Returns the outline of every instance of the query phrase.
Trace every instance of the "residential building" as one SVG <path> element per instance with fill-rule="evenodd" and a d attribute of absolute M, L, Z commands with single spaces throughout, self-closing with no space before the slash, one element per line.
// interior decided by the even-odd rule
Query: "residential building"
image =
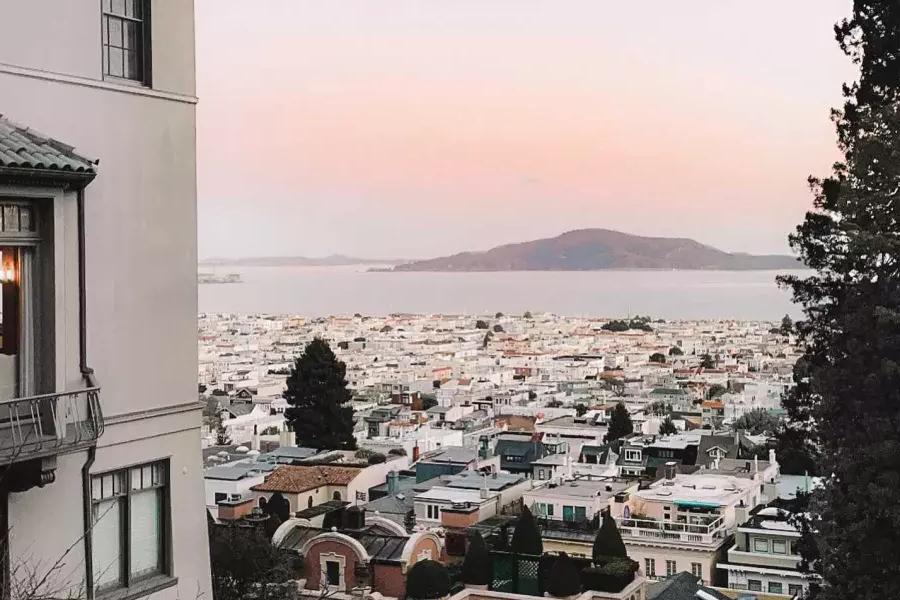
<path fill-rule="evenodd" d="M 3 531 L 10 561 L 13 596 L 25 596 L 23 574 L 40 573 L 62 558 L 66 566 L 49 573 L 45 584 L 61 596 L 76 592 L 90 599 L 108 596 L 169 599 L 211 595 L 206 522 L 194 511 L 205 504 L 200 449 L 201 406 L 197 401 L 197 291 L 194 42 L 193 1 L 0 0 L 0 85 L 3 116 L 0 120 L 0 177 L 3 343 L 0 359 L 1 418 L 12 425 L 0 439 L 7 489 L 2 496 Z"/>
<path fill-rule="evenodd" d="M 786 594 L 796 598 L 809 587 L 805 574 L 798 570 L 800 558 L 797 546 L 801 534 L 789 520 L 792 513 L 775 504 L 756 510 L 748 520 L 737 527 L 733 544 L 728 550 L 724 561 L 719 563 L 718 568 L 727 573 L 727 587 L 732 589 L 773 594 Z"/>

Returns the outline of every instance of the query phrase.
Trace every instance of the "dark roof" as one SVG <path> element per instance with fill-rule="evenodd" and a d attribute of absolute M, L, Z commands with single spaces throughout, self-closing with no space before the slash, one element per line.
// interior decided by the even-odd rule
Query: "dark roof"
<path fill-rule="evenodd" d="M 348 502 L 337 500 L 331 500 L 302 510 L 296 511 L 295 516 L 299 518 L 311 519 L 317 516 L 342 509 L 350 503 Z"/>
<path fill-rule="evenodd" d="M 368 527 L 360 531 L 346 530 L 339 530 L 339 532 L 354 538 L 364 547 L 372 560 L 379 562 L 399 562 L 405 545 L 409 539 L 409 536 L 404 536 L 379 533 L 379 529 Z M 327 531 L 320 528 L 296 526 L 287 533 L 279 546 L 284 549 L 298 551 L 306 542 Z"/>
<path fill-rule="evenodd" d="M 728 597 L 711 588 L 701 585 L 698 578 L 687 572 L 681 572 L 662 580 L 648 585 L 647 592 L 647 600 L 697 600 L 696 591 L 700 590 L 717 600 L 732 600 Z"/>
<path fill-rule="evenodd" d="M 53 139 L 34 130 L 17 124 L 0 115 L 0 167 L 45 171 L 58 171 L 72 173 L 81 173 L 92 177 L 96 172 L 96 162 L 75 153 L 73 147 Z"/>
<path fill-rule="evenodd" d="M 501 468 L 505 470 L 512 470 L 521 469 L 525 466 L 529 471 L 531 462 L 537 459 L 542 458 L 548 453 L 544 444 L 538 441 L 529 440 L 501 439 L 497 441 L 495 449 L 495 454 L 500 456 L 501 460 Z M 510 462 L 505 459 L 506 456 L 518 456 L 522 457 L 522 462 Z"/>

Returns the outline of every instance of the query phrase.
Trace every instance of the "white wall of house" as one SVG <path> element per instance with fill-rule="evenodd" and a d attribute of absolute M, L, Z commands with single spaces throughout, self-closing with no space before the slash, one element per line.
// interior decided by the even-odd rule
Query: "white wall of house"
<path fill-rule="evenodd" d="M 101 4 L 98 0 L 0 0 L 0 86 L 5 117 L 72 145 L 81 155 L 101 159 L 97 177 L 85 190 L 88 360 L 102 386 L 101 399 L 107 420 L 91 473 L 96 473 L 159 459 L 169 459 L 170 471 L 171 523 L 172 574 L 179 584 L 156 593 L 155 598 L 211 596 L 205 520 L 183 507 L 199 507 L 204 500 L 200 452 L 200 414 L 196 399 L 197 355 L 196 324 L 197 291 L 194 36 L 193 1 L 152 0 L 152 88 L 104 81 L 102 73 Z M 35 562 L 53 561 L 84 533 L 80 470 L 87 456 L 82 453 L 59 457 L 56 482 L 9 498 L 10 525 L 14 529 L 12 550 Z M 57 275 L 64 271 L 66 285 L 57 289 L 57 389 L 79 387 L 77 323 L 78 311 L 76 231 L 73 227 L 74 195 L 60 209 L 67 225 L 58 231 L 67 251 L 57 257 Z M 79 583 L 85 578 L 82 546 L 76 544 L 67 562 L 66 579 Z"/>

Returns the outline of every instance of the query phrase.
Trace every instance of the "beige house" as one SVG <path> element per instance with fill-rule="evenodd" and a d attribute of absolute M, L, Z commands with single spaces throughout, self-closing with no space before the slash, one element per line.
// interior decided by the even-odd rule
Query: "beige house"
<path fill-rule="evenodd" d="M 28 594 L 28 574 L 52 572 L 38 593 L 55 597 L 75 593 L 84 598 L 181 598 L 210 597 L 206 525 L 202 510 L 203 494 L 200 448 L 200 408 L 196 401 L 196 231 L 194 13 L 192 0 L 0 0 L 0 249 L 2 300 L 2 350 L 0 354 L 0 455 L 5 487 L 0 502 L 10 569 L 2 576 L 13 597 Z"/>

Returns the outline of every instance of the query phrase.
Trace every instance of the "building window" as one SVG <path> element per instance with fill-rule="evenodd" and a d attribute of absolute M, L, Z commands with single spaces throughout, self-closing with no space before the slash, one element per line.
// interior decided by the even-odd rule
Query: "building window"
<path fill-rule="evenodd" d="M 767 539 L 759 538 L 754 538 L 754 551 L 758 552 L 769 553 L 769 545 Z"/>
<path fill-rule="evenodd" d="M 344 585 L 345 557 L 337 553 L 329 552 L 320 555 L 320 585 L 323 584 L 333 590 L 343 591 Z"/>
<path fill-rule="evenodd" d="M 550 517 L 554 516 L 554 504 L 550 503 L 546 504 L 545 503 L 546 510 L 546 514 L 549 518 Z"/>
<path fill-rule="evenodd" d="M 103 61 L 104 74 L 108 76 L 136 81 L 147 84 L 149 80 L 149 0 L 103 0 L 102 31 Z"/>
<path fill-rule="evenodd" d="M 788 584 L 788 592 L 790 596 L 794 597 L 798 597 L 802 592 L 802 586 L 797 584 Z"/>
<path fill-rule="evenodd" d="M 126 587 L 144 578 L 167 573 L 166 525 L 168 514 L 168 460 L 93 476 L 91 484 L 93 528 L 92 532 L 94 583 L 98 590 Z"/>
<path fill-rule="evenodd" d="M 760 580 L 748 579 L 748 590 L 753 591 L 762 591 L 762 584 Z"/>
<path fill-rule="evenodd" d="M 666 576 L 670 576 L 674 575 L 677 571 L 676 561 L 672 560 L 666 560 Z"/>
<path fill-rule="evenodd" d="M 539 469 L 538 472 L 538 479 L 540 480 L 544 480 L 545 478 L 545 473 L 544 469 Z"/>
<path fill-rule="evenodd" d="M 432 505 L 428 504 L 430 505 L 426 505 L 426 510 L 427 518 L 433 520 L 440 520 L 440 507 L 437 505 Z"/>
<path fill-rule="evenodd" d="M 645 558 L 645 575 L 648 577 L 656 577 L 655 564 L 655 559 L 651 558 Z"/>
<path fill-rule="evenodd" d="M 781 540 L 772 540 L 772 553 L 777 554 L 787 554 L 787 549 L 785 541 Z"/>
<path fill-rule="evenodd" d="M 702 570 L 702 563 L 691 563 L 691 573 L 696 577 L 701 580 L 703 579 Z"/>
<path fill-rule="evenodd" d="M 227 495 L 226 493 L 216 492 L 215 495 L 215 503 L 217 504 L 227 499 Z"/>
<path fill-rule="evenodd" d="M 774 594 L 782 594 L 783 590 L 783 584 L 780 582 L 770 581 L 768 584 L 768 592 Z"/>
<path fill-rule="evenodd" d="M 625 450 L 625 460 L 632 462 L 640 462 L 642 459 L 642 452 L 639 450 Z"/>

